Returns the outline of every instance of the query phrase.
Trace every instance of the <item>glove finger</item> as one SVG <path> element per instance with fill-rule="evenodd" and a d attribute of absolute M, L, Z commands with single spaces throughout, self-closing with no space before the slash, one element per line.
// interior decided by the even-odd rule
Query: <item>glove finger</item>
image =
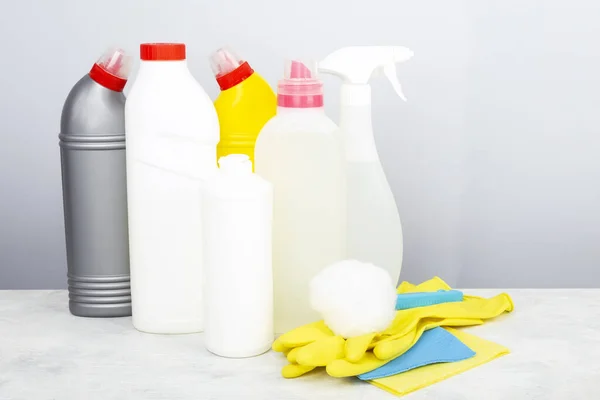
<path fill-rule="evenodd" d="M 299 365 L 308 366 L 325 366 L 333 361 L 344 357 L 344 350 L 345 340 L 340 336 L 332 336 L 316 341 L 305 346 L 299 348 L 295 355 L 295 360 Z"/>
<path fill-rule="evenodd" d="M 482 325 L 485 321 L 481 319 L 474 319 L 452 318 L 448 318 L 443 320 L 440 324 L 440 326 L 458 327 L 465 326 L 473 326 Z"/>
<path fill-rule="evenodd" d="M 345 359 L 339 359 L 334 361 L 327 365 L 326 370 L 329 375 L 333 377 L 348 377 L 355 376 L 375 370 L 388 362 L 388 361 L 381 360 L 375 357 L 373 353 L 367 352 L 360 361 L 356 363 L 352 363 Z"/>
<path fill-rule="evenodd" d="M 403 354 L 411 348 L 419 339 L 424 329 L 419 329 L 410 332 L 403 336 L 391 340 L 379 342 L 373 349 L 373 353 L 376 358 L 381 360 L 388 361 Z"/>
<path fill-rule="evenodd" d="M 297 352 L 303 347 L 298 347 L 291 349 L 288 353 L 287 351 L 286 357 L 289 363 L 296 363 L 296 356 Z"/>
<path fill-rule="evenodd" d="M 369 347 L 375 338 L 377 333 L 373 333 L 360 336 L 348 338 L 345 344 L 345 359 L 351 362 L 358 362 L 364 355 L 368 351 Z"/>
<path fill-rule="evenodd" d="M 319 321 L 296 328 L 278 337 L 274 342 L 272 346 L 272 349 L 277 352 L 282 352 L 286 349 L 289 349 L 306 345 L 320 339 L 332 336 L 334 336 L 333 332 L 325 325 L 323 321 Z"/>
<path fill-rule="evenodd" d="M 436 276 L 431 279 L 421 283 L 416 287 L 417 291 L 422 292 L 434 292 L 440 290 L 451 290 L 451 287 L 444 281 Z"/>
<path fill-rule="evenodd" d="M 397 294 L 408 293 L 414 291 L 414 290 L 416 287 L 417 286 L 413 284 L 406 281 L 403 281 L 397 288 Z"/>
<path fill-rule="evenodd" d="M 292 378 L 296 378 L 306 373 L 311 371 L 317 367 L 311 366 L 304 366 L 296 364 L 290 364 L 282 367 L 282 376 L 289 379 Z"/>
<path fill-rule="evenodd" d="M 377 358 L 384 360 L 395 358 L 403 354 L 415 344 L 421 336 L 424 331 L 440 326 L 468 326 L 479 325 L 484 322 L 479 319 L 457 318 L 425 318 L 420 321 L 415 329 L 402 336 L 399 335 L 389 336 L 378 341 L 373 349 L 373 352 Z"/>
<path fill-rule="evenodd" d="M 422 292 L 434 292 L 440 290 L 450 290 L 451 288 L 447 283 L 440 278 L 436 276 L 436 277 L 421 283 L 419 285 L 415 285 L 405 281 L 400 284 L 397 289 L 397 294 L 407 293 Z"/>
<path fill-rule="evenodd" d="M 280 352 L 285 354 L 288 353 L 289 353 L 290 349 L 283 345 L 283 343 L 282 343 L 276 339 L 273 343 L 272 346 L 272 350 L 276 352 Z"/>
<path fill-rule="evenodd" d="M 461 313 L 454 312 L 452 316 L 454 317 L 482 319 L 489 319 L 494 318 L 506 312 L 511 312 L 514 308 L 514 304 L 510 296 L 506 293 L 502 293 L 490 298 L 478 298 L 474 296 L 465 296 L 465 297 L 462 303 L 454 303 L 462 306 Z M 441 306 L 445 306 L 449 308 L 451 303 L 439 305 Z"/>
<path fill-rule="evenodd" d="M 417 326 L 423 312 L 422 308 L 427 308 L 425 307 L 419 307 L 421 308 L 416 308 L 401 310 L 396 311 L 395 317 L 390 325 L 382 332 L 381 332 L 383 336 L 392 336 L 397 335 L 402 336 L 412 330 Z"/>
<path fill-rule="evenodd" d="M 488 319 L 493 318 L 505 312 L 511 312 L 514 307 L 512 300 L 505 292 L 489 299 L 479 298 L 471 296 L 465 296 L 462 302 L 440 304 L 397 311 L 394 319 L 388 328 L 382 332 L 382 337 L 389 337 L 393 339 L 399 336 L 403 336 L 413 329 L 424 320 L 435 319 L 441 320 L 450 318 L 468 320 Z"/>

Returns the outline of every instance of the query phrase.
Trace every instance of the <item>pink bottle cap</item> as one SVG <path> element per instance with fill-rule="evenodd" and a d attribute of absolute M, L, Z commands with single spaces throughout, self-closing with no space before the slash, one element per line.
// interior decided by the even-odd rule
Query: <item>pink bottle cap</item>
<path fill-rule="evenodd" d="M 284 78 L 278 82 L 278 106 L 289 108 L 315 108 L 323 106 L 323 85 L 321 81 L 316 78 L 317 74 L 317 66 L 315 61 L 307 61 L 303 62 L 296 60 L 286 60 L 284 74 Z"/>

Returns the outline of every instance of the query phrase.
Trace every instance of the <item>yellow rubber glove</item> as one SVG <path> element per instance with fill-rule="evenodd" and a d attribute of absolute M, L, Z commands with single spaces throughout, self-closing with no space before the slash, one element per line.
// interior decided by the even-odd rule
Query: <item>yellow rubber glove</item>
<path fill-rule="evenodd" d="M 273 350 L 285 353 L 290 364 L 283 368 L 282 375 L 287 378 L 295 378 L 318 367 L 326 366 L 328 374 L 335 377 L 353 376 L 368 372 L 381 366 L 390 360 L 404 353 L 416 343 L 424 331 L 439 326 L 465 326 L 482 324 L 483 320 L 495 317 L 506 311 L 510 312 L 513 308 L 512 299 L 506 294 L 502 294 L 489 299 L 472 296 L 464 296 L 464 301 L 457 303 L 448 303 L 397 311 L 394 321 L 385 331 L 351 338 L 344 340 L 341 336 L 337 336 L 321 321 L 299 327 L 279 337 L 273 344 Z M 419 285 L 403 282 L 398 288 L 397 293 L 426 292 L 451 289 L 442 279 L 436 277 Z"/>
<path fill-rule="evenodd" d="M 377 357 L 374 352 L 364 352 L 356 362 L 349 361 L 348 357 L 332 360 L 327 366 L 327 372 L 330 376 L 337 377 L 346 377 L 359 375 L 371 371 L 380 367 L 388 362 L 395 357 L 383 360 Z M 449 318 L 442 321 L 433 319 L 428 319 L 422 320 L 414 331 L 412 331 L 395 341 L 395 350 L 402 354 L 410 349 L 419 339 L 424 331 L 439 326 L 443 323 L 444 326 L 469 326 L 482 324 L 484 320 L 470 319 L 453 319 Z"/>
<path fill-rule="evenodd" d="M 503 293 L 489 299 L 467 297 L 461 302 L 440 304 L 429 306 L 397 311 L 394 321 L 381 335 L 382 339 L 374 343 L 373 351 L 377 358 L 384 360 L 397 357 L 405 352 L 395 349 L 395 342 L 402 339 L 407 334 L 416 330 L 423 321 L 434 320 L 442 324 L 430 323 L 425 330 L 438 326 L 451 326 L 442 321 L 446 318 L 459 319 L 471 319 L 484 320 L 493 318 L 505 312 L 513 311 L 513 304 L 511 299 L 507 294 Z"/>

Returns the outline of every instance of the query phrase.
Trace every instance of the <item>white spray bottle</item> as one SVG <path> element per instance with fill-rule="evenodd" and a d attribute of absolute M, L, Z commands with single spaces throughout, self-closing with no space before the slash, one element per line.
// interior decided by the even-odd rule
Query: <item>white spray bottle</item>
<path fill-rule="evenodd" d="M 343 79 L 340 100 L 340 125 L 341 136 L 344 142 L 347 172 L 347 246 L 348 258 L 369 262 L 386 269 L 396 283 L 399 278 L 403 254 L 403 239 L 401 223 L 395 200 L 380 161 L 375 143 L 371 120 L 371 88 L 368 82 L 374 71 L 381 68 L 399 96 L 406 101 L 397 78 L 395 64 L 406 61 L 412 57 L 413 53 L 409 48 L 394 46 L 357 46 L 342 48 L 332 53 L 319 63 L 319 72 L 333 74 Z"/>

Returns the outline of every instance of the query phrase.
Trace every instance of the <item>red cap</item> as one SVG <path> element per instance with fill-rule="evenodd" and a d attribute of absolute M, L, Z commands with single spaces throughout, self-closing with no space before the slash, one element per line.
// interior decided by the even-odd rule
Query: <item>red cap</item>
<path fill-rule="evenodd" d="M 89 73 L 90 78 L 97 82 L 99 84 L 113 91 L 121 92 L 126 85 L 131 63 L 131 57 L 126 55 L 124 51 L 118 48 L 116 49 L 108 49 L 98 60 L 93 66 Z"/>
<path fill-rule="evenodd" d="M 100 66 L 95 63 L 89 73 L 90 78 L 91 78 L 99 84 L 111 90 L 119 92 L 123 91 L 127 81 L 126 79 L 120 78 L 108 72 Z"/>
<path fill-rule="evenodd" d="M 241 65 L 230 72 L 216 77 L 217 82 L 221 90 L 226 90 L 240 83 L 252 75 L 254 71 L 251 67 L 248 62 L 243 62 Z"/>
<path fill-rule="evenodd" d="M 186 49 L 185 44 L 181 43 L 145 43 L 140 45 L 140 59 L 146 61 L 178 61 L 186 59 Z"/>
<path fill-rule="evenodd" d="M 222 47 L 212 53 L 209 59 L 211 68 L 222 91 L 226 90 L 242 82 L 253 74 L 254 72 L 249 63 L 240 58 L 233 50 L 228 47 Z"/>

